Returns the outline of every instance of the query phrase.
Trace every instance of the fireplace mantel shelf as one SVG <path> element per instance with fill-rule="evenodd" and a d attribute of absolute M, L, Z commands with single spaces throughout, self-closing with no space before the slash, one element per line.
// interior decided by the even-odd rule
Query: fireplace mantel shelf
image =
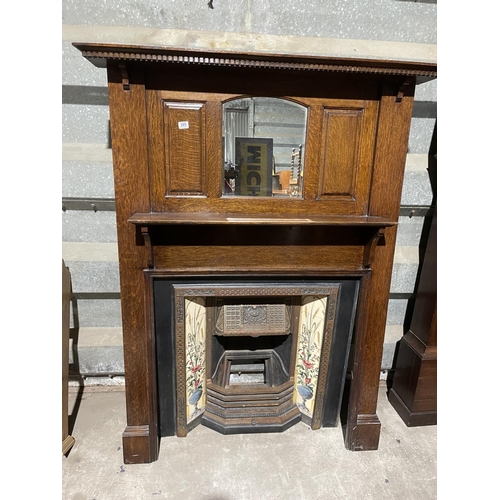
<path fill-rule="evenodd" d="M 279 225 L 314 225 L 339 226 L 377 227 L 381 228 L 395 226 L 397 222 L 377 216 L 350 216 L 328 215 L 307 215 L 274 214 L 258 216 L 247 216 L 236 214 L 188 213 L 174 213 L 156 212 L 154 213 L 136 213 L 127 220 L 131 223 L 138 226 L 179 225 L 262 225 L 270 226 Z"/>
<path fill-rule="evenodd" d="M 97 67 L 106 67 L 107 61 L 150 63 L 164 63 L 178 64 L 183 63 L 192 65 L 282 70 L 301 70 L 366 74 L 393 75 L 408 77 L 416 77 L 420 83 L 436 78 L 437 74 L 437 66 L 435 62 L 419 61 L 385 60 L 373 58 L 363 58 L 341 57 L 330 55 L 313 55 L 260 52 L 239 52 L 220 50 L 204 50 L 173 47 L 160 47 L 152 45 L 133 45 L 97 43 L 88 43 L 74 42 L 74 46 L 81 51 L 84 57 Z"/>

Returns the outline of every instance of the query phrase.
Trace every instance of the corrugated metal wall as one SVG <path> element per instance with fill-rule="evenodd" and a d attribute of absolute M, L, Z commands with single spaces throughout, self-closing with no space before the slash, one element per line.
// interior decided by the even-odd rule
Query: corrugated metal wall
<path fill-rule="evenodd" d="M 63 0 L 63 29 L 62 134 L 63 150 L 62 183 L 63 210 L 62 217 L 63 257 L 72 275 L 74 296 L 72 322 L 74 342 L 72 369 L 84 375 L 123 374 L 123 355 L 121 339 L 121 323 L 112 162 L 110 145 L 106 71 L 92 67 L 70 43 L 74 41 L 189 44 L 196 46 L 205 43 L 226 49 L 241 43 L 254 43 L 256 47 L 270 47 L 277 37 L 292 50 L 299 52 L 307 46 L 355 57 L 406 58 L 435 57 L 436 31 L 436 4 L 427 2 L 409 2 L 394 0 L 368 0 L 300 1 L 236 0 L 230 3 L 213 0 L 214 9 L 209 9 L 206 2 L 160 2 L 156 0 L 110 0 L 104 3 L 96 0 Z M 411 306 L 420 262 L 421 244 L 425 243 L 425 215 L 432 204 L 433 194 L 428 168 L 434 153 L 432 142 L 436 121 L 437 83 L 433 81 L 418 87 L 413 115 L 403 191 L 402 206 L 393 274 L 382 369 L 391 368 L 396 343 L 402 336 L 405 317 Z M 255 126 L 266 128 L 266 122 L 255 114 Z"/>

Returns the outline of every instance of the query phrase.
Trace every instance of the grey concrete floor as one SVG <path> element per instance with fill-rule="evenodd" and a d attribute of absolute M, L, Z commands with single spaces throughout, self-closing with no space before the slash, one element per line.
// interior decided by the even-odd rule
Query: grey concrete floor
<path fill-rule="evenodd" d="M 437 498 L 437 426 L 407 428 L 387 400 L 385 387 L 380 387 L 378 414 L 382 424 L 379 450 L 352 453 L 344 448 L 341 427 L 312 431 L 302 422 L 283 433 L 224 436 L 200 425 L 184 438 L 168 437 L 161 441 L 159 460 L 151 464 L 127 465 L 123 464 L 121 435 L 126 423 L 124 390 L 94 389 L 85 391 L 78 409 L 72 435 L 76 441 L 68 456 L 62 458 L 62 499 L 67 500 L 127 500 L 158 499 L 189 500 L 313 500 L 317 499 L 382 500 L 429 500 Z M 70 393 L 70 412 L 74 405 L 75 393 Z"/>

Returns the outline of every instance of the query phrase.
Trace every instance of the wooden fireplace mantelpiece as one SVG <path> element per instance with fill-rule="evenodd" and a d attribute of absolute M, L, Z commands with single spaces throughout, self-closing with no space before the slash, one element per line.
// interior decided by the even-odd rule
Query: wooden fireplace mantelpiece
<path fill-rule="evenodd" d="M 357 277 L 360 287 L 352 349 L 353 358 L 344 445 L 351 450 L 375 450 L 378 446 L 381 425 L 376 412 L 384 333 L 399 210 L 415 85 L 437 77 L 435 63 L 349 59 L 315 56 L 189 50 L 178 48 L 74 43 L 84 56 L 98 67 L 107 67 L 114 172 L 127 404 L 127 426 L 123 435 L 124 463 L 142 463 L 156 461 L 159 449 L 156 348 L 151 276 L 176 277 L 248 276 L 323 277 Z M 282 196 L 284 185 L 271 196 L 226 196 L 224 165 L 223 121 L 225 104 L 252 97 L 280 99 L 306 110 L 305 139 L 292 153 L 301 150 L 299 176 L 288 186 L 290 197 Z"/>

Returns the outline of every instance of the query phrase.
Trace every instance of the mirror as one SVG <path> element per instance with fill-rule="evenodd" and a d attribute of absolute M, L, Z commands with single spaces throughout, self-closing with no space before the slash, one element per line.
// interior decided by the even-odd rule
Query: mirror
<path fill-rule="evenodd" d="M 223 196 L 282 197 L 302 198 L 303 192 L 305 137 L 307 118 L 307 107 L 284 99 L 263 97 L 240 98 L 223 104 L 223 119 L 224 181 Z"/>

